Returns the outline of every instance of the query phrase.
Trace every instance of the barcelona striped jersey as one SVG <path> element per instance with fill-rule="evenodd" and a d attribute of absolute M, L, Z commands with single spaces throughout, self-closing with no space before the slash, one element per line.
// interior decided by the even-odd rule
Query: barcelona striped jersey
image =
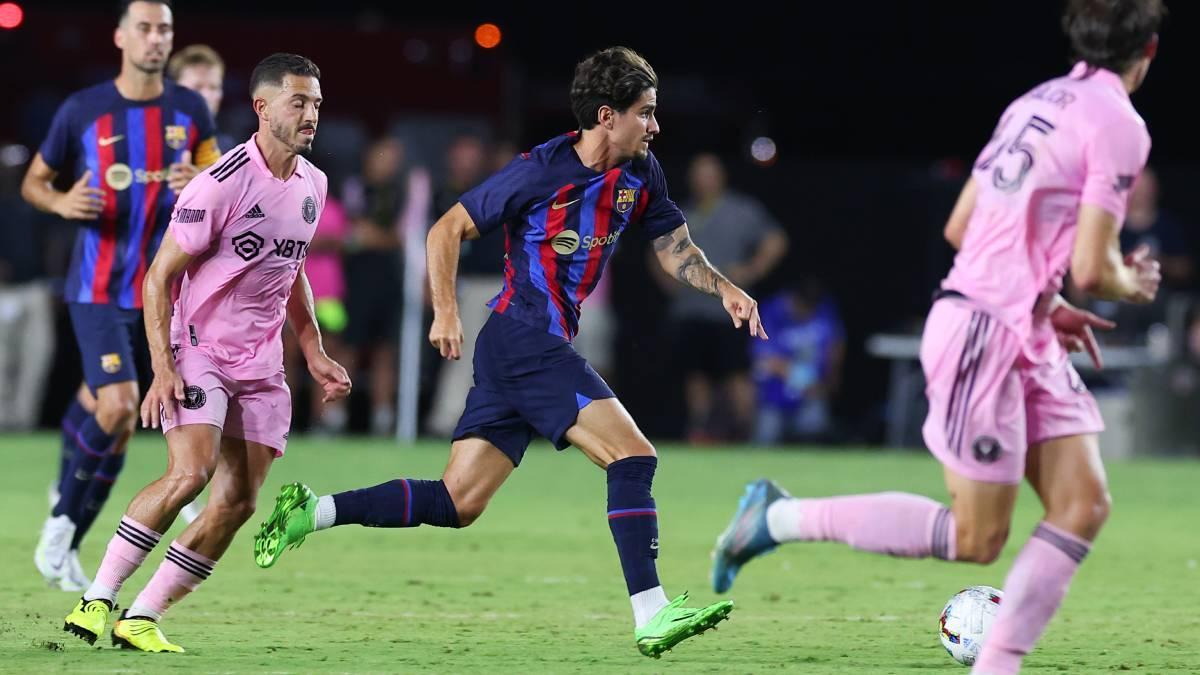
<path fill-rule="evenodd" d="M 39 152 L 48 167 L 75 180 L 89 169 L 92 174 L 90 185 L 103 191 L 103 209 L 97 221 L 80 221 L 65 289 L 67 302 L 113 304 L 128 309 L 142 308 L 142 281 L 169 222 L 176 196 L 166 183 L 170 164 L 182 161 L 184 152 L 191 151 L 193 164 L 205 168 L 219 157 L 213 120 L 201 96 L 168 80 L 160 97 L 140 102 L 123 98 L 112 80 L 74 93 L 59 108 Z"/>
<path fill-rule="evenodd" d="M 624 230 L 637 224 L 645 237 L 654 238 L 672 231 L 685 223 L 683 214 L 669 196 L 661 167 L 652 152 L 644 159 L 633 159 L 602 173 L 583 165 L 573 147 L 579 136 L 574 132 L 555 138 L 514 159 L 510 164 L 459 199 L 483 237 L 503 226 L 505 235 L 504 283 L 500 293 L 487 304 L 495 311 L 570 341 L 577 333 L 582 301 L 593 291 Z"/>

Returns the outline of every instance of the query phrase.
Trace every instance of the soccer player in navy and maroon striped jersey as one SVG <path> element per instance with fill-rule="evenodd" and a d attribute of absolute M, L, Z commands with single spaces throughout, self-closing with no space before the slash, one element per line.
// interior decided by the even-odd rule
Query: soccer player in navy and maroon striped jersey
<path fill-rule="evenodd" d="M 177 194 L 196 173 L 219 157 L 211 115 L 200 95 L 164 79 L 163 72 L 174 40 L 171 4 L 163 0 L 125 0 L 113 40 L 123 55 L 119 77 L 74 93 L 61 105 L 22 185 L 22 196 L 37 208 L 80 223 L 64 293 L 82 357 L 87 388 L 96 401 L 92 412 L 78 399 L 67 412 L 63 424 L 76 448 L 59 486 L 60 496 L 44 527 L 34 560 L 49 583 L 71 591 L 89 585 L 78 561 L 78 545 L 103 504 L 124 461 L 124 445 L 133 428 L 139 402 L 134 342 L 141 332 L 142 281 L 169 221 Z M 53 185 L 60 176 L 69 179 L 70 188 L 62 192 Z"/>
<path fill-rule="evenodd" d="M 746 325 L 751 335 L 765 339 L 755 301 L 716 271 L 690 239 L 683 214 L 669 197 L 663 171 L 648 145 L 660 131 L 656 115 L 658 79 L 649 64 L 632 50 L 618 47 L 600 51 L 578 64 L 569 97 L 580 129 L 541 144 L 468 193 L 435 224 L 428 237 L 429 270 L 435 316 L 429 339 L 445 358 L 458 359 L 463 338 L 455 294 L 455 275 L 461 241 L 504 231 L 506 250 L 503 288 L 489 304 L 493 311 L 477 339 L 473 365 L 475 380 L 454 436 L 450 459 L 441 481 L 397 480 L 371 488 L 318 498 L 300 483 L 285 487 L 276 509 L 256 539 L 256 563 L 270 567 L 284 549 L 319 528 L 354 523 L 378 527 L 465 526 L 473 522 L 521 460 L 534 434 L 547 438 L 560 450 L 573 444 L 608 473 L 608 517 L 633 607 L 636 644 L 643 654 L 656 657 L 684 639 L 709 629 L 728 615 L 733 603 L 723 602 L 699 609 L 685 608 L 686 593 L 669 602 L 655 572 L 659 546 L 656 507 L 650 491 L 657 463 L 655 451 L 603 380 L 572 347 L 583 301 L 594 288 L 619 239 L 632 230 L 650 239 L 664 269 L 684 283 L 718 298 L 731 317 L 732 329 Z"/>

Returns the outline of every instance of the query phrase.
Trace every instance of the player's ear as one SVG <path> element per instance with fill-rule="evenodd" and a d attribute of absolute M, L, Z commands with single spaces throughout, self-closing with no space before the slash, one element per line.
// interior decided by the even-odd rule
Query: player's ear
<path fill-rule="evenodd" d="M 1159 45 L 1159 34 L 1154 33 L 1144 49 L 1144 56 L 1152 61 L 1156 56 Z"/>
<path fill-rule="evenodd" d="M 114 30 L 113 38 L 115 46 L 119 49 L 123 50 L 124 46 L 124 37 L 120 23 Z"/>
<path fill-rule="evenodd" d="M 615 111 L 609 106 L 603 105 L 598 108 L 597 115 L 599 124 L 608 130 L 612 130 L 615 120 Z"/>
<path fill-rule="evenodd" d="M 256 114 L 263 119 L 269 119 L 268 109 L 269 107 L 268 101 L 262 97 L 255 97 L 252 102 L 252 106 Z"/>

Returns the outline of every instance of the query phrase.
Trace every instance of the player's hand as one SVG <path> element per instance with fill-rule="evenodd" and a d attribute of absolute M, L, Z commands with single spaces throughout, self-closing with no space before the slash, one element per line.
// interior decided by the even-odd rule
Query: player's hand
<path fill-rule="evenodd" d="M 323 392 L 322 402 L 326 403 L 346 398 L 351 392 L 352 384 L 348 374 L 344 367 L 323 353 L 308 360 L 308 367 L 310 374 L 317 383 L 321 385 Z"/>
<path fill-rule="evenodd" d="M 1086 351 L 1098 370 L 1103 368 L 1103 359 L 1092 328 L 1107 330 L 1115 328 L 1116 324 L 1089 311 L 1072 306 L 1064 300 L 1060 300 L 1056 307 L 1050 315 L 1050 320 L 1060 344 L 1070 352 Z"/>
<path fill-rule="evenodd" d="M 452 312 L 448 315 L 436 313 L 430 331 L 429 338 L 430 342 L 439 352 L 442 358 L 457 360 L 461 359 L 461 347 L 464 340 L 462 324 L 456 312 Z"/>
<path fill-rule="evenodd" d="M 1134 291 L 1126 297 L 1125 301 L 1138 304 L 1147 304 L 1154 301 L 1161 281 L 1160 263 L 1150 256 L 1150 248 L 1143 244 L 1125 257 L 1125 264 L 1134 270 L 1136 287 Z"/>
<path fill-rule="evenodd" d="M 144 399 L 140 411 L 142 428 L 159 428 L 160 415 L 167 422 L 173 421 L 177 402 L 185 401 L 184 384 L 173 366 L 160 371 L 156 371 L 151 385 Z"/>
<path fill-rule="evenodd" d="M 92 173 L 90 169 L 84 172 L 68 191 L 60 196 L 53 205 L 53 211 L 62 218 L 72 220 L 96 220 L 102 212 L 104 205 L 104 192 L 99 189 L 90 187 L 88 184 L 92 177 Z"/>
<path fill-rule="evenodd" d="M 192 156 L 190 150 L 185 150 L 182 154 L 180 162 L 170 164 L 167 181 L 168 187 L 178 194 L 187 184 L 193 178 L 199 173 L 200 169 L 192 163 Z"/>
<path fill-rule="evenodd" d="M 769 338 L 762 325 L 759 315 L 757 302 L 741 289 L 732 284 L 724 284 L 722 291 L 721 298 L 723 306 L 732 318 L 734 327 L 740 329 L 744 323 L 748 325 L 750 335 L 765 340 Z"/>

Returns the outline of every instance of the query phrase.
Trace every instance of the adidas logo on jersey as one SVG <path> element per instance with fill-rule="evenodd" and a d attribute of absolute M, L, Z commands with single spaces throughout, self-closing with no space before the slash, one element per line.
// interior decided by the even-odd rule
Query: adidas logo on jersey
<path fill-rule="evenodd" d="M 265 214 L 257 203 L 242 217 L 249 219 L 265 218 Z"/>

